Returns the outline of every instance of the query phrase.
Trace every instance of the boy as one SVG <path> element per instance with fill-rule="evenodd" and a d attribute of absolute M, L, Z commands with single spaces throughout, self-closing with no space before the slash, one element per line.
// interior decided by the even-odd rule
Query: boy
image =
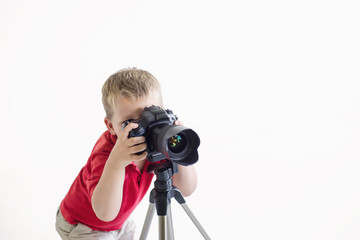
<path fill-rule="evenodd" d="M 124 127 L 124 123 L 129 120 L 138 119 L 145 107 L 153 105 L 163 107 L 161 90 L 158 82 L 149 72 L 133 68 L 120 70 L 108 78 L 102 87 L 102 99 L 106 115 L 104 121 L 108 130 L 104 132 L 95 145 L 86 165 L 81 170 L 61 204 L 57 214 L 56 228 L 62 239 L 134 239 L 135 225 L 128 217 L 141 200 L 147 191 L 153 178 L 153 173 L 146 173 L 150 163 L 146 161 L 147 153 L 136 154 L 146 149 L 145 136 L 128 138 L 129 131 L 137 127 L 137 123 L 130 123 Z M 178 173 L 173 176 L 173 182 L 181 191 L 184 196 L 189 196 L 195 190 L 197 183 L 197 175 L 194 166 L 179 166 Z M 181 125 L 179 121 L 174 124 Z"/>

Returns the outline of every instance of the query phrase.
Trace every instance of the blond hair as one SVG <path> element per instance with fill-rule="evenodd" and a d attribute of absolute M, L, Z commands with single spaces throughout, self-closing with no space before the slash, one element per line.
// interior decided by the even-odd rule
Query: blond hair
<path fill-rule="evenodd" d="M 105 82 L 102 88 L 102 100 L 106 115 L 110 120 L 112 116 L 116 98 L 120 96 L 123 96 L 129 99 L 134 100 L 144 97 L 148 97 L 149 95 L 156 94 L 155 96 L 159 98 L 159 103 L 162 104 L 162 99 L 161 88 L 159 83 L 155 77 L 147 71 L 135 68 L 125 68 L 127 69 L 122 69 L 111 75 Z"/>

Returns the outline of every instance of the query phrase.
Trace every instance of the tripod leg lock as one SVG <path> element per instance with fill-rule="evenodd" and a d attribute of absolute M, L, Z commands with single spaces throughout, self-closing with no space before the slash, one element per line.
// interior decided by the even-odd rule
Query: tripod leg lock
<path fill-rule="evenodd" d="M 186 202 L 182 194 L 178 188 L 174 186 L 173 186 L 171 194 L 172 194 L 172 198 L 173 196 L 177 201 L 180 204 L 186 203 Z"/>

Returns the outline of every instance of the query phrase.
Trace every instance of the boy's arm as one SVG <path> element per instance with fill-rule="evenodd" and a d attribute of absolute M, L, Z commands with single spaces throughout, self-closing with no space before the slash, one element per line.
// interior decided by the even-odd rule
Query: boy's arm
<path fill-rule="evenodd" d="M 145 137 L 138 137 L 128 138 L 128 134 L 132 129 L 137 127 L 137 124 L 131 123 L 126 126 L 122 132 L 118 134 L 118 138 L 114 146 L 104 167 L 104 169 L 99 181 L 93 192 L 91 201 L 92 203 L 92 207 L 96 215 L 100 220 L 108 222 L 116 218 L 120 210 L 122 201 L 123 187 L 125 176 L 125 167 L 133 161 L 140 161 L 145 159 L 147 155 L 146 151 L 140 155 L 134 154 L 146 150 Z"/>
<path fill-rule="evenodd" d="M 92 203 L 92 207 L 97 217 L 101 220 L 106 222 L 111 221 L 116 217 L 120 209 L 122 201 L 122 196 L 123 186 L 125 175 L 125 167 L 113 167 L 109 160 L 105 165 L 102 175 L 97 185 L 94 190 L 91 201 Z"/>
<path fill-rule="evenodd" d="M 186 166 L 178 165 L 178 173 L 172 176 L 174 186 L 175 186 L 180 189 L 181 192 L 184 197 L 190 196 L 195 190 L 197 186 L 197 173 L 195 168 L 194 165 Z"/>

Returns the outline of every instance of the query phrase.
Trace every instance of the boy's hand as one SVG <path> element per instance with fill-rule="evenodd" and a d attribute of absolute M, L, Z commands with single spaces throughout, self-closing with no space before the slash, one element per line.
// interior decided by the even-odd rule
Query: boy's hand
<path fill-rule="evenodd" d="M 117 140 L 113 148 L 109 157 L 116 165 L 124 168 L 133 161 L 139 161 L 143 160 L 148 156 L 146 151 L 139 155 L 135 154 L 145 150 L 146 148 L 145 137 L 142 136 L 138 137 L 134 137 L 128 138 L 129 132 L 133 129 L 137 128 L 138 124 L 134 123 L 130 123 L 119 133 L 117 133 Z"/>
<path fill-rule="evenodd" d="M 182 122 L 178 120 L 174 122 L 174 126 L 175 125 L 183 126 L 183 122 Z"/>
<path fill-rule="evenodd" d="M 122 132 L 117 133 L 117 140 L 110 154 L 109 159 L 116 165 L 114 166 L 125 167 L 133 161 L 139 161 L 143 160 L 148 156 L 146 151 L 139 155 L 137 153 L 144 151 L 146 148 L 145 137 L 142 136 L 138 137 L 134 137 L 128 138 L 130 131 L 138 127 L 138 123 L 129 123 L 125 128 L 120 131 Z M 174 122 L 174 125 L 178 125 L 182 126 L 184 124 L 178 120 Z"/>

